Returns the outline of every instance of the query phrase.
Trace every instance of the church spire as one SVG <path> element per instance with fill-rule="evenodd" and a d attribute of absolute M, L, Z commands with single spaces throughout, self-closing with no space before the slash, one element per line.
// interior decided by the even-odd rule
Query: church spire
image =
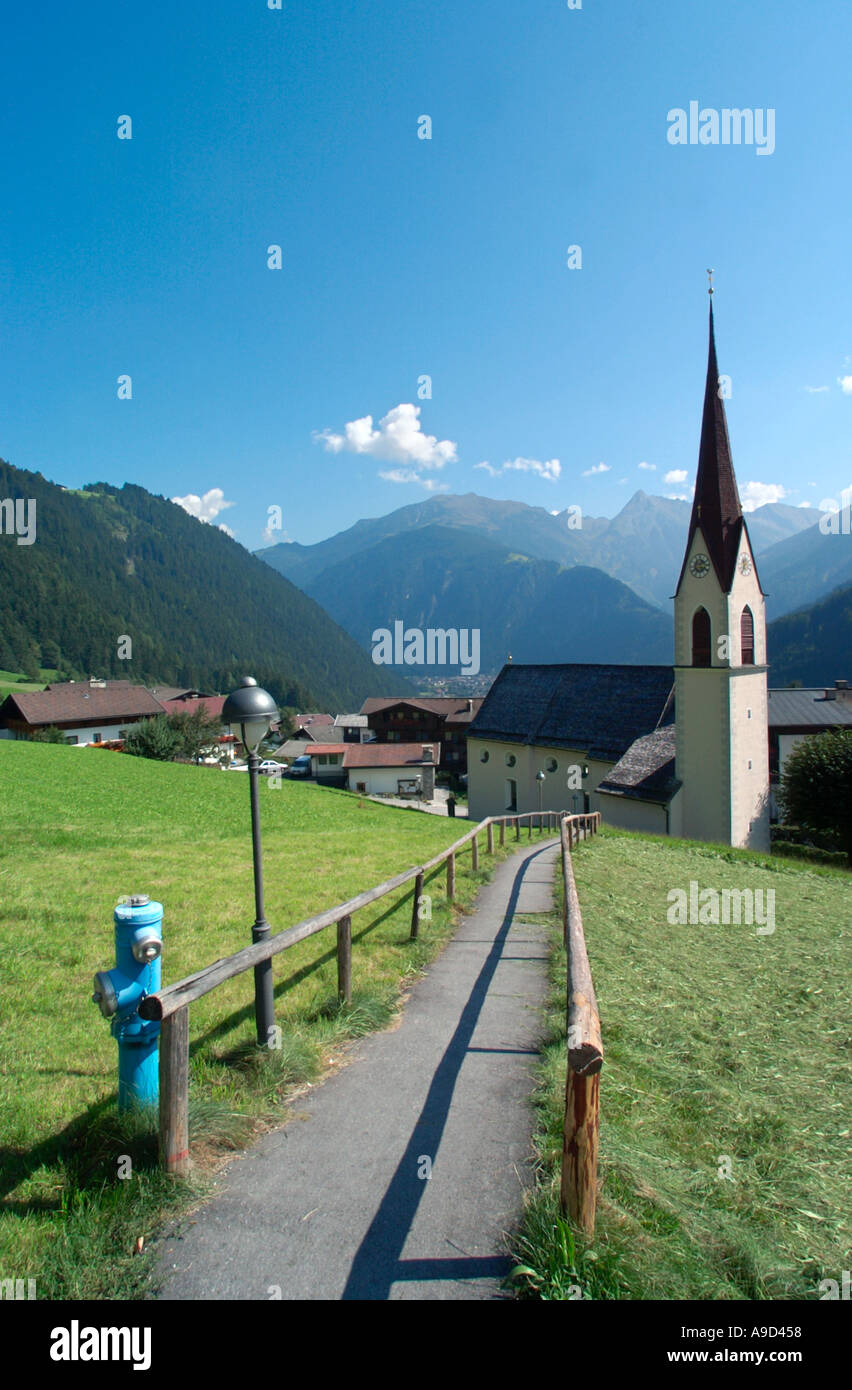
<path fill-rule="evenodd" d="M 725 592 L 729 592 L 732 584 L 743 517 L 732 461 L 724 404 L 719 392 L 719 379 L 714 332 L 712 272 L 707 271 L 710 276 L 709 345 L 708 362 L 696 484 L 687 547 L 688 554 L 696 529 L 700 528 L 720 583 Z"/>

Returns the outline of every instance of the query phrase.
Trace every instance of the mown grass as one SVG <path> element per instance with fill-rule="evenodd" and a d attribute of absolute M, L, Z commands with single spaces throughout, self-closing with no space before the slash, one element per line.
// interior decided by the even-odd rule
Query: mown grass
<path fill-rule="evenodd" d="M 93 973 L 114 964 L 112 911 L 120 895 L 145 891 L 165 905 L 163 977 L 167 984 L 249 943 L 254 907 L 247 780 L 216 770 L 151 762 L 98 750 L 0 741 L 0 1168 L 0 1277 L 35 1277 L 40 1298 L 135 1298 L 150 1292 L 149 1243 L 165 1215 L 203 1196 L 211 1170 L 227 1150 L 244 1145 L 258 1128 L 282 1121 L 287 1100 L 339 1061 L 348 1039 L 389 1024 L 404 986 L 438 953 L 454 925 L 445 903 L 443 870 L 425 884 L 433 909 L 417 943 L 408 941 L 413 884 L 357 914 L 353 921 L 353 1002 L 348 1008 L 337 1002 L 334 929 L 299 944 L 273 960 L 281 1047 L 258 1051 L 254 1042 L 252 973 L 236 978 L 194 1004 L 190 1009 L 192 1179 L 184 1185 L 159 1174 L 150 1118 L 116 1115 L 116 1045 L 91 998 Z M 467 830 L 466 822 L 408 812 L 309 784 L 261 786 L 267 916 L 278 931 L 438 853 Z M 470 905 L 490 861 L 474 876 L 467 853 L 459 862 L 457 893 L 460 909 Z"/>
<path fill-rule="evenodd" d="M 555 921 L 551 1000 L 538 1094 L 540 1177 L 514 1250 L 518 1263 L 536 1272 L 515 1279 L 520 1295 L 546 1299 L 819 1299 L 818 1283 L 849 1268 L 850 1046 L 850 877 L 846 872 L 705 845 L 605 831 L 575 853 L 575 870 L 591 967 L 601 1014 L 605 1057 L 601 1080 L 600 1185 L 595 1239 L 587 1241 L 560 1220 L 558 1198 L 565 1078 L 565 958 Z M 687 887 L 693 879 L 703 888 L 774 888 L 776 932 L 758 937 L 755 926 L 669 925 L 668 890 Z"/>

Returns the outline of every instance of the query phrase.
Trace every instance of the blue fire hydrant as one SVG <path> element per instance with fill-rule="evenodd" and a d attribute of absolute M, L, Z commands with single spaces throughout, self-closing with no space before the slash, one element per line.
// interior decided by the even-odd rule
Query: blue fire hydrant
<path fill-rule="evenodd" d="M 93 1001 L 98 1004 L 104 1017 L 111 1019 L 111 1032 L 118 1042 L 119 1066 L 118 1104 L 121 1111 L 136 1107 L 157 1106 L 159 1090 L 158 1059 L 159 1022 L 140 1019 L 137 1010 L 143 997 L 159 990 L 161 982 L 162 929 L 163 906 L 141 893 L 121 901 L 114 911 L 116 965 L 114 969 L 95 973 Z"/>

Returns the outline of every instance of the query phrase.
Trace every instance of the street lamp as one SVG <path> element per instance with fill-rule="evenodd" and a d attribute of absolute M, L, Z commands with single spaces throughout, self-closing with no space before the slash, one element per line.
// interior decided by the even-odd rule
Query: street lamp
<path fill-rule="evenodd" d="M 539 771 L 536 775 L 536 779 L 538 783 L 539 797 L 539 812 L 542 813 L 543 784 L 546 779 L 546 775 L 543 771 Z"/>
<path fill-rule="evenodd" d="M 270 927 L 265 917 L 261 847 L 258 784 L 258 746 L 266 735 L 271 722 L 278 718 L 279 712 L 273 697 L 250 677 L 244 677 L 240 687 L 227 698 L 222 713 L 222 722 L 232 727 L 239 726 L 242 740 L 248 756 L 256 917 L 252 930 L 252 941 L 256 943 L 269 939 Z M 274 1003 L 271 961 L 268 959 L 255 967 L 255 1011 L 258 1046 L 268 1045 L 274 1026 Z"/>

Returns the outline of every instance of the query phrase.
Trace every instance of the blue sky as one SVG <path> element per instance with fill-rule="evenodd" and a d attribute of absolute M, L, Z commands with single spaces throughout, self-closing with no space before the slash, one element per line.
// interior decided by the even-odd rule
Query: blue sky
<path fill-rule="evenodd" d="M 251 549 L 263 545 L 269 506 L 281 506 L 283 535 L 307 543 L 445 488 L 612 516 L 635 490 L 688 495 L 694 477 L 706 356 L 706 267 L 713 266 L 720 370 L 732 379 L 728 416 L 739 486 L 753 501 L 779 495 L 795 505 L 838 496 L 852 477 L 852 318 L 848 78 L 852 8 L 841 0 L 719 0 L 714 4 L 538 0 L 283 0 L 280 12 L 263 1 L 119 4 L 32 6 L 5 19 L 0 254 L 0 457 L 67 485 L 131 481 L 168 496 L 213 496 L 205 511 Z M 774 113 L 774 152 L 753 145 L 670 144 L 668 112 L 691 102 Z M 118 376 L 130 374 L 133 399 L 118 400 Z M 267 268 L 268 246 L 281 245 L 282 269 Z M 116 138 L 121 115 L 132 116 L 132 140 Z M 582 269 L 567 268 L 568 246 L 581 246 Z M 417 138 L 422 115 L 432 118 L 432 139 Z M 417 396 L 427 374 L 432 398 Z"/>

